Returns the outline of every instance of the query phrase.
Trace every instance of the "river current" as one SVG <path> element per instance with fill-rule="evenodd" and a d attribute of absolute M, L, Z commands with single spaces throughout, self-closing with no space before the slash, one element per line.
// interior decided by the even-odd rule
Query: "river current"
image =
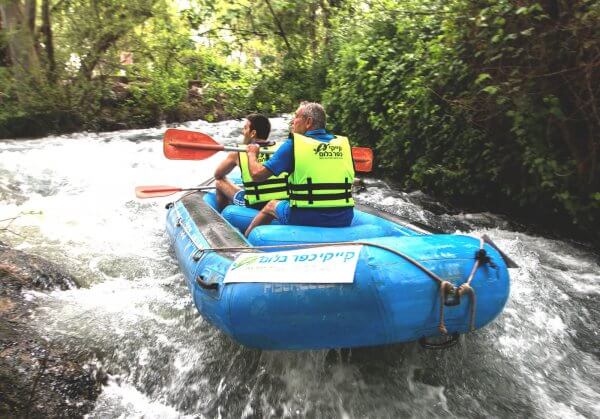
<path fill-rule="evenodd" d="M 349 354 L 336 351 L 272 352 L 244 348 L 211 326 L 197 313 L 170 247 L 165 230 L 165 204 L 178 197 L 136 200 L 133 188 L 138 185 L 195 186 L 211 176 L 223 153 L 202 161 L 171 161 L 162 156 L 162 128 L 101 133 L 83 133 L 32 140 L 0 141 L 0 240 L 61 265 L 83 285 L 78 289 L 45 293 L 28 291 L 27 298 L 38 301 L 30 322 L 48 338 L 75 351 L 83 348 L 96 355 L 93 360 L 111 375 L 90 418 L 142 417 L 149 418 L 208 417 L 337 417 L 345 418 L 448 417 L 600 417 L 600 258 L 598 251 L 569 241 L 525 233 L 517 224 L 495 214 L 453 214 L 421 194 L 406 194 L 374 179 L 366 179 L 367 189 L 358 195 L 358 202 L 368 203 L 412 220 L 449 231 L 478 236 L 486 234 L 521 266 L 511 270 L 511 295 L 503 313 L 492 324 L 461 339 L 459 345 L 444 351 L 425 351 L 415 343 L 351 350 Z M 240 120 L 211 124 L 200 121 L 180 126 L 204 132 L 225 143 L 237 141 L 241 133 Z M 282 138 L 287 132 L 287 120 L 274 117 L 272 138 Z"/>

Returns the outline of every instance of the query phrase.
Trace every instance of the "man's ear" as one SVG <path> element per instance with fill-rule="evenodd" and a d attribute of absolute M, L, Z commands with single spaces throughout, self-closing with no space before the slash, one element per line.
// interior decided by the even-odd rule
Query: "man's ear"
<path fill-rule="evenodd" d="M 309 116 L 309 117 L 306 118 L 306 123 L 307 127 L 311 129 L 313 128 L 313 124 L 314 120 L 313 118 Z"/>
<path fill-rule="evenodd" d="M 251 130 L 250 133 L 250 137 L 253 139 L 255 139 L 257 134 L 257 131 L 255 130 Z"/>

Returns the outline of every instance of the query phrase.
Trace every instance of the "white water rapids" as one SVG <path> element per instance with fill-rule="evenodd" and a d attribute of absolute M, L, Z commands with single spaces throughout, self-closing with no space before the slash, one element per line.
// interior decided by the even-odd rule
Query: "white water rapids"
<path fill-rule="evenodd" d="M 288 352 L 265 352 L 244 348 L 208 324 L 198 315 L 173 255 L 165 231 L 165 204 L 177 197 L 137 200 L 134 194 L 135 185 L 195 186 L 211 176 L 223 153 L 204 161 L 169 161 L 162 156 L 162 128 L 97 134 L 85 133 L 31 140 L 0 141 L 0 240 L 61 265 L 83 284 L 82 288 L 49 293 L 29 292 L 27 297 L 39 301 L 30 321 L 48 338 L 74 350 L 85 347 L 97 355 L 95 361 L 111 374 L 90 418 L 133 417 L 158 418 L 201 417 L 488 417 L 600 417 L 600 257 L 594 250 L 568 242 L 523 233 L 506 220 L 490 214 L 436 215 L 417 203 L 419 194 L 407 195 L 375 180 L 367 180 L 368 189 L 357 198 L 405 217 L 449 230 L 462 230 L 476 236 L 487 234 L 522 267 L 511 270 L 511 296 L 503 314 L 487 327 L 464 338 L 456 347 L 440 352 L 422 350 L 416 343 L 351 350 L 348 360 L 336 351 Z M 237 140 L 241 130 L 240 120 L 213 124 L 199 122 L 184 124 L 226 142 Z M 287 131 L 287 120 L 275 117 L 272 138 L 282 138 Z"/>

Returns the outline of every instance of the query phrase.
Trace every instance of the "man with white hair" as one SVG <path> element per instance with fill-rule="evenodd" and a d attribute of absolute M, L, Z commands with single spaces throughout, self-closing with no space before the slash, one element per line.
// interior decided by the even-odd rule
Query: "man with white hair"
<path fill-rule="evenodd" d="M 289 173 L 288 182 L 289 200 L 270 200 L 253 220 L 245 232 L 246 237 L 257 226 L 269 223 L 275 218 L 282 224 L 334 227 L 348 226 L 352 223 L 354 202 L 352 198 L 352 186 L 355 174 L 349 141 L 346 137 L 333 135 L 325 130 L 326 116 L 324 109 L 320 104 L 312 102 L 302 102 L 296 111 L 291 124 L 292 132 L 289 137 L 269 160 L 262 164 L 257 161 L 258 146 L 251 144 L 247 146 L 249 171 L 254 181 L 260 181 L 285 172 Z"/>

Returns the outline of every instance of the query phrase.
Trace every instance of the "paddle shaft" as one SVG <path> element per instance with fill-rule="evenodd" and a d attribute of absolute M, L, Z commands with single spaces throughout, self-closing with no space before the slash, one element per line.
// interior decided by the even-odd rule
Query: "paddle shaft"
<path fill-rule="evenodd" d="M 217 187 L 213 186 L 207 186 L 203 187 L 183 188 L 172 187 L 170 188 L 164 187 L 165 188 L 159 187 L 157 187 L 150 190 L 153 192 L 173 192 L 194 191 L 199 191 L 215 189 Z"/>
<path fill-rule="evenodd" d="M 143 199 L 148 198 L 168 196 L 179 192 L 192 191 L 199 191 L 215 189 L 215 186 L 204 186 L 189 188 L 182 188 L 173 186 L 165 185 L 151 185 L 149 186 L 139 186 L 135 188 L 136 197 Z"/>
<path fill-rule="evenodd" d="M 247 152 L 246 148 L 242 147 L 227 146 L 220 144 L 197 144 L 188 142 L 170 141 L 168 145 L 175 147 L 180 147 L 189 149 L 206 150 L 211 150 L 216 152 L 220 151 L 241 152 Z M 260 154 L 273 154 L 276 152 L 273 150 L 260 150 Z M 364 162 L 370 161 L 370 159 L 358 158 L 354 158 L 354 161 L 359 163 Z"/>
<path fill-rule="evenodd" d="M 191 149 L 206 150 L 223 151 L 242 152 L 246 152 L 246 148 L 241 147 L 227 146 L 220 144 L 197 144 L 188 142 L 170 141 L 168 145 L 175 147 L 181 147 Z M 265 154 L 272 154 L 276 151 L 270 150 L 261 150 L 260 153 Z"/>

